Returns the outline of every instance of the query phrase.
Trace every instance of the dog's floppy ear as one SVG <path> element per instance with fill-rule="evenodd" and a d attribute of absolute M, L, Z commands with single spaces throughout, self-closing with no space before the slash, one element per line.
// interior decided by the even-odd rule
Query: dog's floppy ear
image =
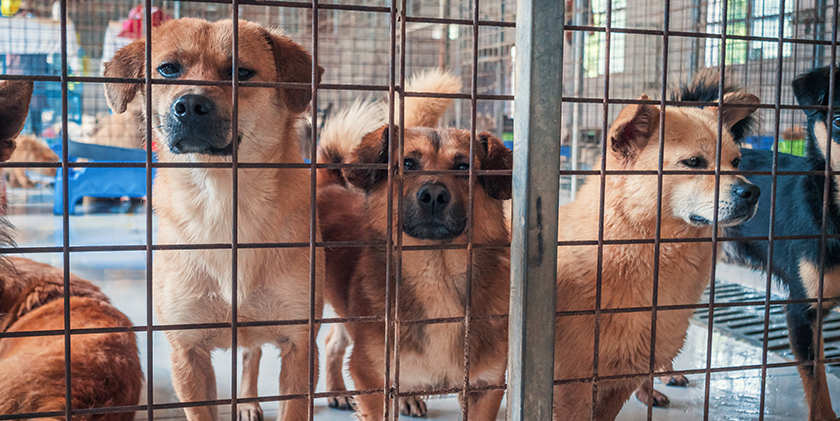
<path fill-rule="evenodd" d="M 513 162 L 512 152 L 506 147 L 502 141 L 486 132 L 483 132 L 478 135 L 478 141 L 484 153 L 480 161 L 482 170 L 512 170 Z M 478 177 L 479 181 L 491 197 L 500 200 L 506 200 L 511 198 L 512 194 L 512 177 L 508 175 L 484 175 Z"/>
<path fill-rule="evenodd" d="M 278 82 L 311 83 L 312 61 L 311 55 L 301 46 L 285 36 L 266 31 L 266 36 L 271 46 L 278 75 Z M 277 89 L 287 108 L 294 113 L 301 113 L 305 111 L 311 101 L 311 88 L 283 88 Z M 317 81 L 320 82 L 324 69 L 318 65 L 318 72 Z"/>
<path fill-rule="evenodd" d="M 104 64 L 104 77 L 117 78 L 141 78 L 145 77 L 145 41 L 141 39 L 133 42 L 117 51 L 112 59 Z M 105 88 L 106 99 L 109 106 L 115 113 L 120 114 L 126 110 L 127 106 L 134 98 L 141 86 L 139 83 L 106 83 Z"/>
<path fill-rule="evenodd" d="M 15 148 L 14 138 L 19 134 L 23 127 L 28 113 L 31 98 L 33 91 L 33 81 L 7 81 L 0 84 L 0 161 L 5 161 L 9 159 Z"/>
<path fill-rule="evenodd" d="M 389 126 L 386 125 L 364 136 L 361 142 L 355 149 L 348 163 L 367 164 L 383 164 L 388 162 L 389 140 Z M 345 177 L 349 183 L 361 189 L 367 191 L 373 186 L 381 180 L 387 177 L 387 170 L 381 169 L 357 169 L 353 168 L 345 170 Z M 398 129 L 395 125 L 394 132 L 396 133 Z"/>
<path fill-rule="evenodd" d="M 828 94 L 830 79 L 830 67 L 822 67 L 810 71 L 799 76 L 792 82 L 793 91 L 798 104 L 803 106 L 828 105 Z M 822 111 L 820 110 L 803 110 L 805 114 L 810 116 Z"/>
<path fill-rule="evenodd" d="M 658 127 L 660 111 L 658 107 L 647 104 L 633 104 L 626 107 L 620 112 L 610 129 L 609 142 L 611 148 L 619 159 L 629 162 L 646 146 L 648 139 Z M 646 95 L 641 95 L 639 100 L 650 100 Z"/>

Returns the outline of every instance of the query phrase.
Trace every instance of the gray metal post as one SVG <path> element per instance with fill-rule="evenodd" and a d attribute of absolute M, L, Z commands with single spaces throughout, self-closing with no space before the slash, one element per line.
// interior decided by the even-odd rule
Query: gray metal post
<path fill-rule="evenodd" d="M 516 48 L 514 132 L 513 206 L 511 256 L 511 293 L 507 419 L 513 421 L 532 421 L 551 420 L 552 414 L 555 315 L 556 309 L 556 270 L 561 114 L 563 42 L 564 2 L 555 0 L 520 0 L 518 4 L 516 30 Z"/>
<path fill-rule="evenodd" d="M 814 10 L 815 14 L 814 37 L 815 40 L 826 40 L 826 19 L 827 15 L 826 11 L 827 5 L 827 0 L 816 0 Z M 813 62 L 812 66 L 813 68 L 824 66 L 825 61 L 826 61 L 824 45 L 818 44 L 813 46 Z M 837 14 L 836 9 L 833 13 Z M 783 25 L 782 21 L 779 25 Z"/>
<path fill-rule="evenodd" d="M 573 34 L 574 59 L 574 98 L 583 98 L 583 88 L 585 75 L 584 62 L 585 49 L 584 40 L 584 32 L 576 30 Z M 579 168 L 579 147 L 582 135 L 580 128 L 583 120 L 583 108 L 581 103 L 575 101 L 572 106 L 571 145 L 571 170 L 576 172 Z M 574 19 L 573 24 L 577 26 L 582 26 L 588 24 L 583 21 L 584 10 L 587 9 L 586 0 L 574 0 Z M 578 185 L 578 177 L 576 173 L 571 176 L 570 191 L 570 199 L 573 201 L 576 197 L 576 193 Z"/>

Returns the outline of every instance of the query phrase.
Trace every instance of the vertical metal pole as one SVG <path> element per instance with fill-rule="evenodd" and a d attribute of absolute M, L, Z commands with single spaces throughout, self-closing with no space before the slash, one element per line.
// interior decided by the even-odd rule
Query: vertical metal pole
<path fill-rule="evenodd" d="M 574 31 L 573 36 L 574 56 L 573 60 L 574 66 L 574 98 L 583 98 L 583 89 L 585 73 L 584 64 L 585 47 L 583 31 Z M 572 105 L 571 144 L 571 171 L 577 171 L 579 163 L 579 145 L 582 134 L 580 128 L 582 124 L 582 115 L 583 109 L 582 104 L 575 101 Z M 584 11 L 587 7 L 586 0 L 574 0 L 574 25 L 581 26 L 588 24 L 583 19 Z M 575 200 L 578 181 L 577 173 L 573 173 L 571 177 L 570 190 L 570 200 Z"/>
<path fill-rule="evenodd" d="M 701 69 L 701 60 L 700 55 L 703 51 L 705 40 L 701 38 L 698 38 L 692 42 L 691 49 L 689 69 L 687 76 L 687 80 L 691 80 L 696 73 Z M 705 8 L 702 8 L 701 0 L 691 0 L 691 21 L 694 25 L 694 30 L 699 32 L 702 27 L 705 33 Z"/>
<path fill-rule="evenodd" d="M 449 34 L 450 28 L 449 23 L 442 26 L 441 41 L 439 47 L 439 67 L 443 69 L 449 69 L 450 51 Z M 450 0 L 440 0 L 439 9 L 440 18 L 449 19 L 451 7 Z"/>
<path fill-rule="evenodd" d="M 494 101 L 494 116 L 498 139 L 504 139 L 504 102 L 500 101 Z M 496 90 L 496 94 L 500 95 L 504 94 L 504 56 L 500 55 L 496 61 L 495 70 Z M 504 29 L 499 29 L 503 34 Z M 503 48 L 500 43 L 500 50 Z"/>
<path fill-rule="evenodd" d="M 817 40 L 826 40 L 826 26 L 825 24 L 827 16 L 826 10 L 827 8 L 827 0 L 816 0 L 814 9 L 816 16 L 815 16 L 814 39 Z M 823 44 L 815 44 L 813 47 L 813 62 L 812 67 L 816 68 L 824 65 L 825 59 L 825 49 Z M 784 22 L 783 18 L 780 18 L 780 28 L 783 28 Z M 835 17 L 838 11 L 834 10 Z M 784 15 L 783 10 L 780 15 Z"/>
<path fill-rule="evenodd" d="M 511 256 L 511 298 L 509 347 L 508 420 L 550 420 L 552 416 L 555 314 L 556 310 L 556 271 L 562 79 L 563 35 L 562 26 L 558 25 L 564 18 L 564 2 L 553 0 L 522 0 L 518 3 L 516 41 L 517 48 L 514 134 L 515 138 L 513 184 L 513 206 Z"/>

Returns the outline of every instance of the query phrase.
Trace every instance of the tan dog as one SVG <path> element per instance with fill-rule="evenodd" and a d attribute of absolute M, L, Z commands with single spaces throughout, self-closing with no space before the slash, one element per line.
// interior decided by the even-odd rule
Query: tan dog
<path fill-rule="evenodd" d="M 230 163 L 235 140 L 240 162 L 279 163 L 303 163 L 294 127 L 297 116 L 307 108 L 311 97 L 310 89 L 240 87 L 239 91 L 238 138 L 232 139 L 232 87 L 225 86 L 154 85 L 152 100 L 154 136 L 162 162 L 201 163 Z M 299 44 L 250 22 L 239 22 L 239 68 L 231 69 L 232 24 L 230 20 L 211 23 L 197 18 L 168 21 L 153 30 L 152 57 L 153 78 L 176 80 L 229 80 L 235 70 L 242 81 L 311 83 L 312 58 Z M 232 240 L 233 184 L 231 168 L 159 168 L 152 202 L 160 219 L 159 242 L 163 244 L 229 244 Z M 322 315 L 323 254 L 317 254 L 314 298 L 310 296 L 309 247 L 264 248 L 244 248 L 238 251 L 238 322 L 308 319 L 312 299 L 316 319 Z M 154 301 L 157 317 L 164 324 L 231 323 L 232 273 L 231 250 L 200 250 L 157 251 L 154 263 Z M 242 169 L 238 171 L 238 243 L 308 242 L 310 238 L 310 172 L 305 169 Z M 241 397 L 257 397 L 257 373 L 262 344 L 271 343 L 281 349 L 280 395 L 308 393 L 310 351 L 317 361 L 317 349 L 310 349 L 308 323 L 288 325 L 238 328 L 238 345 L 245 348 Z M 182 403 L 217 399 L 215 379 L 210 353 L 213 349 L 231 347 L 231 328 L 166 331 L 172 350 L 173 384 Z M 106 77 L 143 77 L 145 42 L 138 40 L 120 50 L 105 67 Z M 110 84 L 105 87 L 109 103 L 115 113 L 124 111 L 141 86 L 134 84 Z M 309 407 L 305 399 L 281 400 L 280 420 L 304 420 Z M 218 420 L 217 407 L 186 407 L 189 420 Z M 239 403 L 239 419 L 255 420 L 263 418 L 258 403 Z"/>
<path fill-rule="evenodd" d="M 72 335 L 71 346 L 72 409 L 82 409 L 138 405 L 143 379 L 134 332 L 113 333 Z M 0 415 L 59 411 L 65 411 L 65 339 L 63 334 L 46 336 L 14 337 L 0 339 Z M 0 333 L 64 330 L 63 270 L 22 258 L 12 257 L 0 270 Z M 125 315 L 109 304 L 108 298 L 94 285 L 71 274 L 70 283 L 70 306 L 71 328 L 76 329 L 132 327 L 132 323 Z M 73 419 L 122 420 L 134 420 L 134 411 L 104 414 L 93 417 L 74 416 Z"/>
<path fill-rule="evenodd" d="M 467 170 L 469 161 L 470 135 L 465 130 L 424 128 L 405 129 L 405 179 L 402 191 L 394 192 L 403 196 L 402 232 L 404 246 L 465 244 L 469 180 L 466 175 L 416 175 L 412 171 Z M 319 217 L 325 241 L 385 241 L 389 186 L 386 170 L 347 169 L 343 172 L 323 169 L 319 175 Z M 401 266 L 399 307 L 401 320 L 464 317 L 467 261 L 466 249 L 440 250 L 404 251 Z M 464 373 L 464 324 L 458 322 L 437 324 L 402 324 L 400 332 L 400 391 L 405 392 L 461 387 Z M 385 247 L 337 248 L 327 250 L 327 298 L 341 317 L 385 316 Z M 509 260 L 507 250 L 491 248 L 475 249 L 472 264 L 472 313 L 475 317 L 506 314 L 509 303 Z M 507 322 L 496 319 L 477 319 L 471 323 L 470 379 L 472 386 L 499 385 L 504 384 L 507 349 Z M 354 344 L 348 369 L 358 390 L 380 388 L 384 385 L 385 331 L 382 323 L 356 323 L 344 324 Z M 501 202 L 510 197 L 510 178 L 502 176 L 478 176 L 474 190 L 473 241 L 477 243 L 504 242 L 508 239 Z M 351 152 L 347 141 L 323 136 L 320 162 L 387 163 L 389 150 L 388 130 L 386 126 L 367 134 Z M 475 162 L 481 169 L 511 169 L 513 156 L 498 139 L 482 132 L 474 144 Z M 504 390 L 469 392 L 470 420 L 492 420 L 496 417 Z M 406 122 L 435 123 L 446 106 L 423 101 L 419 107 L 406 105 Z M 357 410 L 363 420 L 378 420 L 384 413 L 382 394 L 356 396 Z M 402 401 L 402 412 L 415 412 L 408 405 L 423 404 L 418 399 Z M 332 347 L 328 345 L 328 359 L 335 358 Z M 330 390 L 343 390 L 335 385 L 328 382 Z M 328 342 L 336 342 L 332 334 Z"/>
<path fill-rule="evenodd" d="M 145 148 L 145 126 L 143 123 L 143 118 L 144 102 L 139 97 L 127 105 L 126 111 L 120 114 L 109 114 L 101 117 L 93 129 L 90 135 L 81 137 L 81 142 L 88 143 L 126 148 Z"/>
<path fill-rule="evenodd" d="M 604 227 L 604 240 L 654 239 L 657 208 L 657 175 L 606 175 Z M 715 106 L 704 109 L 668 107 L 665 114 L 663 169 L 686 171 L 713 170 L 715 165 L 719 110 Z M 604 245 L 600 304 L 602 309 L 634 308 L 653 305 L 654 244 Z M 661 238 L 699 238 L 711 236 L 715 196 L 715 176 L 704 174 L 663 176 Z M 601 313 L 598 361 L 598 376 L 612 376 L 648 373 L 650 368 L 651 314 L 647 312 Z M 662 243 L 659 247 L 658 306 L 696 304 L 710 280 L 710 271 L 713 264 L 711 242 Z M 621 112 L 609 131 L 608 170 L 657 170 L 659 156 L 660 108 L 652 105 L 629 105 Z M 557 311 L 595 310 L 597 294 L 597 246 L 560 246 L 558 252 Z M 558 317 L 556 326 L 555 379 L 587 379 L 593 377 L 595 317 L 591 315 Z M 600 178 L 592 177 L 582 188 L 576 200 L 560 209 L 559 241 L 598 240 L 599 227 Z M 721 227 L 733 225 L 749 219 L 755 213 L 759 190 L 742 176 L 720 175 L 718 220 Z M 655 367 L 666 367 L 682 348 L 693 309 L 657 311 Z M 593 414 L 593 385 L 588 382 L 573 382 L 556 386 L 554 393 L 554 420 L 585 420 Z M 759 101 L 755 96 L 744 93 L 728 94 L 723 102 L 750 104 L 748 108 L 724 107 L 721 171 L 737 170 L 741 152 L 727 129 L 750 115 Z M 612 381 L 599 380 L 594 411 L 596 420 L 613 420 L 625 402 L 647 377 L 642 376 Z"/>
<path fill-rule="evenodd" d="M 34 136 L 28 135 L 23 135 L 16 138 L 17 146 L 15 151 L 11 156 L 8 162 L 59 162 L 59 157 L 49 147 L 45 142 Z M 34 188 L 35 184 L 26 174 L 27 168 L 18 167 L 8 169 L 9 179 L 9 187 Z M 55 176 L 56 172 L 56 168 L 38 168 L 36 171 L 49 176 Z"/>

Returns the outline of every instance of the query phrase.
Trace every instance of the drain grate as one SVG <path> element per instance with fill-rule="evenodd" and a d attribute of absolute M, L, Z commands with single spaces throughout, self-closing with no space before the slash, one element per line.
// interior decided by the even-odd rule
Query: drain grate
<path fill-rule="evenodd" d="M 764 305 L 715 309 L 714 315 L 714 328 L 724 333 L 744 340 L 758 347 L 763 347 L 764 321 Z M 793 361 L 794 356 L 790 348 L 787 325 L 783 305 L 779 304 L 771 304 L 769 313 L 768 336 L 768 350 Z M 762 301 L 766 298 L 764 293 L 755 289 L 737 284 L 717 280 L 715 286 L 716 291 L 715 298 L 715 303 L 732 303 L 752 301 Z M 823 321 L 823 334 L 825 345 L 825 358 L 832 358 L 840 356 L 840 313 L 831 310 Z M 708 324 L 708 307 L 695 310 L 695 319 L 703 324 Z M 827 364 L 827 370 L 833 374 L 840 376 L 840 363 Z M 708 303 L 709 298 L 709 289 L 703 294 L 702 303 Z M 781 300 L 786 298 L 773 294 L 771 300 Z"/>

